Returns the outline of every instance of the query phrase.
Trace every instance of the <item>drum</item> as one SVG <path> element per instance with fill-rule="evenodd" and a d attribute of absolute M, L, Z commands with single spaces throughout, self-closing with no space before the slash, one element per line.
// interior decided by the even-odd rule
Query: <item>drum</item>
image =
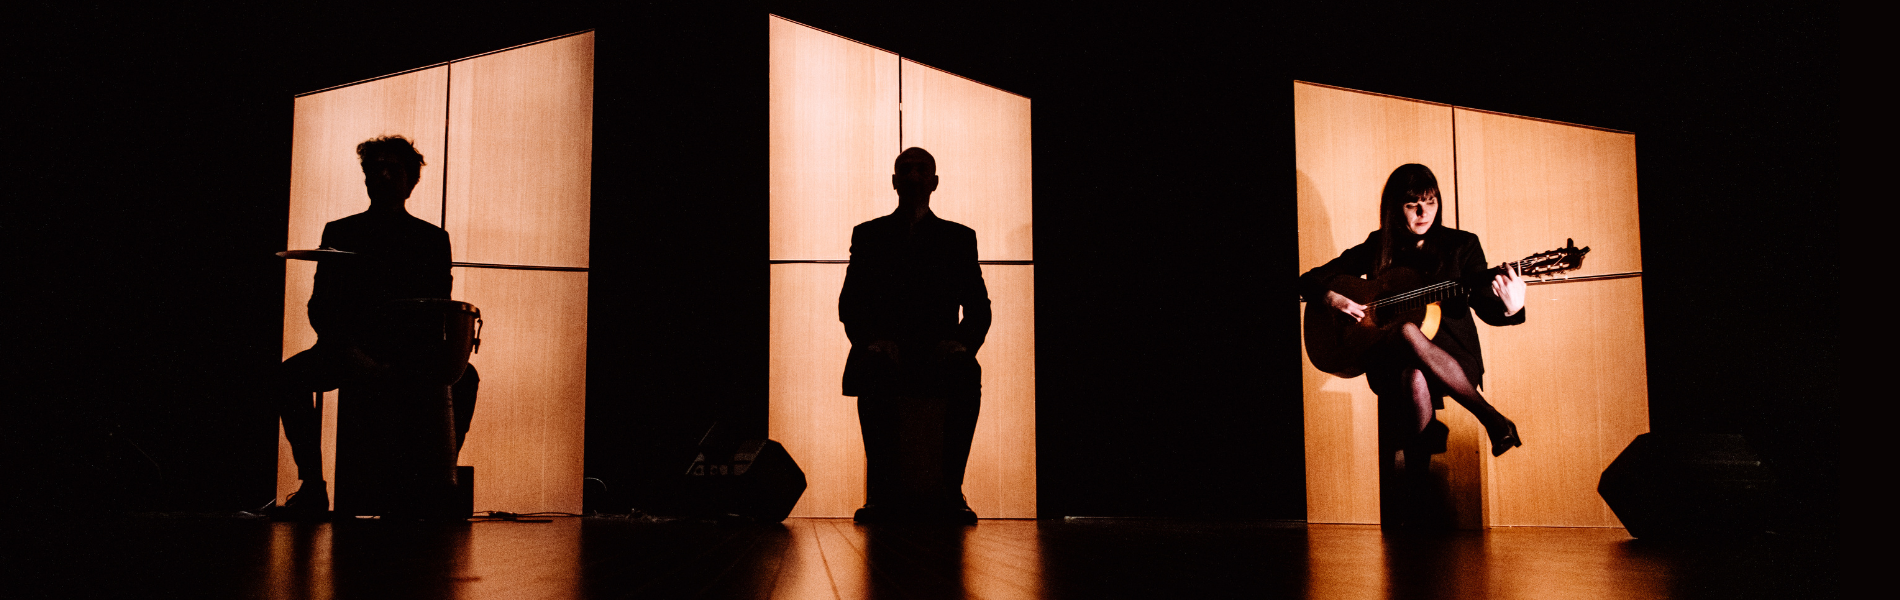
<path fill-rule="evenodd" d="M 464 375 L 470 355 L 478 345 L 482 318 L 473 304 L 445 299 L 416 298 L 390 301 L 379 307 L 377 332 L 364 341 L 366 352 L 388 366 L 389 376 L 347 385 L 339 395 L 335 509 L 339 514 L 356 515 L 465 517 L 467 513 L 451 501 L 457 491 L 455 417 L 451 386 Z"/>
<path fill-rule="evenodd" d="M 393 365 L 399 373 L 434 384 L 451 385 L 462 376 L 471 354 L 478 349 L 480 341 L 481 315 L 478 308 L 469 303 L 445 299 L 414 298 L 390 301 L 383 308 L 388 343 Z"/>

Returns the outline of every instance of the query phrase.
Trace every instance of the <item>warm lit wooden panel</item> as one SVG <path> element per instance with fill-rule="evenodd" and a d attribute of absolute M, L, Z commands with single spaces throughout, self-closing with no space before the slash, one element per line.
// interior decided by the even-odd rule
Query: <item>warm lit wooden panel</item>
<path fill-rule="evenodd" d="M 287 260 L 285 272 L 284 314 L 282 340 L 282 355 L 280 360 L 285 359 L 313 346 L 317 340 L 317 335 L 309 322 L 307 306 L 313 290 L 317 263 L 310 261 Z"/>
<path fill-rule="evenodd" d="M 850 345 L 838 316 L 837 303 L 848 264 L 771 264 L 769 360 L 769 438 L 779 441 L 807 475 L 807 488 L 791 516 L 848 517 L 864 503 L 865 462 L 855 398 L 842 396 L 842 376 Z"/>
<path fill-rule="evenodd" d="M 1297 201 L 1301 272 L 1323 264 L 1364 239 L 1378 227 L 1379 196 L 1387 178 L 1397 166 L 1420 162 L 1433 170 L 1440 184 L 1447 225 L 1454 225 L 1456 176 L 1453 170 L 1452 109 L 1447 106 L 1295 82 L 1294 86 Z M 1305 412 L 1308 521 L 1331 523 L 1379 523 L 1377 429 L 1377 403 L 1364 378 L 1342 379 L 1320 372 L 1302 360 Z"/>
<path fill-rule="evenodd" d="M 459 463 L 476 467 L 475 510 L 580 512 L 581 505 L 587 340 L 588 273 L 572 272 L 466 268 L 455 268 L 455 298 L 478 306 L 483 319 L 480 351 L 469 360 L 482 375 L 478 402 Z"/>
<path fill-rule="evenodd" d="M 1377 400 L 1363 378 L 1343 379 L 1318 371 L 1310 362 L 1302 361 L 1304 396 L 1305 461 L 1307 497 L 1307 521 L 1313 523 L 1380 523 Z"/>
<path fill-rule="evenodd" d="M 898 60 L 895 54 L 774 16 L 769 19 L 770 51 L 769 97 L 770 227 L 769 258 L 780 260 L 849 259 L 850 226 L 887 214 L 897 206 L 891 183 L 894 161 L 900 150 L 898 135 Z"/>
<path fill-rule="evenodd" d="M 364 211 L 370 206 L 355 148 L 360 142 L 382 135 L 401 135 L 412 141 L 426 161 L 421 177 L 405 207 L 413 216 L 441 225 L 442 169 L 446 161 L 443 140 L 443 123 L 448 84 L 446 67 L 437 67 L 295 98 L 294 103 L 288 249 L 317 248 L 324 223 Z"/>
<path fill-rule="evenodd" d="M 1636 436 L 1649 431 L 1642 279 L 1638 278 L 1532 285 L 1527 303 L 1529 318 L 1525 324 L 1506 328 L 1479 328 L 1487 360 L 1487 398 L 1516 422 L 1525 444 L 1496 459 L 1482 454 L 1487 470 L 1486 502 L 1491 525 L 1584 526 L 1621 526 L 1595 490 L 1602 471 Z"/>
<path fill-rule="evenodd" d="M 1446 225 L 1455 226 L 1457 184 L 1453 161 L 1452 108 L 1442 105 L 1295 82 L 1294 86 L 1297 201 L 1300 252 L 1298 269 L 1302 272 L 1322 264 L 1362 241 L 1377 228 L 1380 193 L 1391 171 L 1404 164 L 1419 163 L 1431 169 L 1439 181 Z"/>
<path fill-rule="evenodd" d="M 570 267 L 588 267 L 592 155 L 594 35 L 586 33 L 451 63 L 448 67 L 450 88 L 447 228 L 455 242 L 455 260 L 461 262 Z"/>
<path fill-rule="evenodd" d="M 908 60 L 902 61 L 902 146 L 924 148 L 935 157 L 940 184 L 931 198 L 931 210 L 943 218 L 967 225 L 977 232 L 980 260 L 1033 260 L 1032 201 L 1031 100 Z"/>
<path fill-rule="evenodd" d="M 1484 242 L 1488 259 L 1495 263 L 1562 246 L 1567 238 L 1592 249 L 1582 268 L 1568 276 L 1637 272 L 1642 270 L 1634 135 L 1483 112 L 1459 109 L 1456 113 L 1461 228 L 1478 234 Z"/>
<path fill-rule="evenodd" d="M 983 372 L 981 409 L 963 486 L 969 504 L 981 518 L 1036 518 L 1035 355 L 1034 265 L 984 265 L 982 269 L 991 302 L 993 322 L 985 343 L 976 356 Z"/>
<path fill-rule="evenodd" d="M 1485 460 L 1490 459 L 1487 433 L 1476 417 L 1449 398 L 1443 398 L 1446 409 L 1437 412 L 1437 418 L 1450 428 L 1446 453 L 1432 456 L 1434 473 L 1445 482 L 1445 500 L 1452 509 L 1455 527 L 1470 530 L 1480 529 L 1488 525 L 1488 513 L 1484 503 L 1488 480 Z"/>

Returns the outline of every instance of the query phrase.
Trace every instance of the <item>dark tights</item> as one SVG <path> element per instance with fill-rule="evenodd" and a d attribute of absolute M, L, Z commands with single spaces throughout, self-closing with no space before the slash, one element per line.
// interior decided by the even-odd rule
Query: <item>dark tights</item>
<path fill-rule="evenodd" d="M 1460 363 L 1423 334 L 1415 324 L 1402 324 L 1383 354 L 1383 368 L 1397 370 L 1396 379 L 1381 379 L 1375 390 L 1380 393 L 1381 431 L 1381 522 L 1393 525 L 1441 527 L 1452 523 L 1452 510 L 1445 500 L 1442 481 L 1431 473 L 1430 455 L 1444 451 L 1446 429 L 1435 421 L 1436 398 L 1448 395 L 1478 418 L 1497 445 L 1497 435 L 1505 433 L 1509 421 L 1474 388 Z"/>
<path fill-rule="evenodd" d="M 1458 361 L 1436 345 L 1413 324 L 1408 323 L 1400 326 L 1398 338 L 1400 350 L 1411 366 L 1402 372 L 1399 382 L 1403 387 L 1400 393 L 1402 402 L 1390 403 L 1410 408 L 1409 419 L 1393 419 L 1412 426 L 1411 434 L 1422 432 L 1434 418 L 1434 399 L 1439 391 L 1450 396 L 1474 415 L 1490 432 L 1507 421 L 1472 385 Z"/>

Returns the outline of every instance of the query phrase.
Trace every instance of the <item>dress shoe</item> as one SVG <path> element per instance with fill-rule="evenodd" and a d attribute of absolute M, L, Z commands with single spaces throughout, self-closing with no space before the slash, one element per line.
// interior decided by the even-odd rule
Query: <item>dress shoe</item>
<path fill-rule="evenodd" d="M 329 499 L 324 481 L 306 481 L 297 492 L 292 493 L 282 505 L 273 505 L 265 508 L 265 514 L 274 521 L 319 521 L 329 518 Z"/>
<path fill-rule="evenodd" d="M 1503 422 L 1501 426 L 1486 429 L 1491 442 L 1492 452 L 1494 457 L 1500 456 L 1511 448 L 1522 446 L 1521 438 L 1513 422 L 1500 416 Z"/>

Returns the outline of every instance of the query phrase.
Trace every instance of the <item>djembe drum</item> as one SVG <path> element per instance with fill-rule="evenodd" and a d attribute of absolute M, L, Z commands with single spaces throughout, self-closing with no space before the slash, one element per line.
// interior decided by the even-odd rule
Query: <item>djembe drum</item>
<path fill-rule="evenodd" d="M 387 367 L 385 375 L 344 387 L 339 394 L 335 509 L 339 514 L 411 517 L 457 517 L 454 500 L 457 490 L 455 419 L 451 387 L 465 373 L 471 353 L 479 347 L 480 310 L 471 304 L 452 300 L 422 298 L 394 300 L 382 307 L 380 335 L 364 342 L 364 351 Z"/>

